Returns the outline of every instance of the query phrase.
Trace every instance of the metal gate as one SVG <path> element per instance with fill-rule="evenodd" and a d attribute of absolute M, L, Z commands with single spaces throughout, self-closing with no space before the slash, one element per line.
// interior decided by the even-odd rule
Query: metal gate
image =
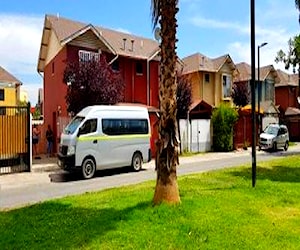
<path fill-rule="evenodd" d="M 6 174 L 10 173 L 30 171 L 31 161 L 30 134 L 31 130 L 30 123 L 30 105 L 26 106 L 0 106 L 0 174 Z"/>

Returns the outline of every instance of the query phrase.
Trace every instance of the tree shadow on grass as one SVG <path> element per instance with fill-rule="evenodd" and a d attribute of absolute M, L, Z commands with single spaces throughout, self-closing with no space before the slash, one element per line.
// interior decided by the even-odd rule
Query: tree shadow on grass
<path fill-rule="evenodd" d="M 277 182 L 281 182 L 300 183 L 300 165 L 297 169 L 297 167 L 288 167 L 276 165 L 270 168 L 266 168 L 257 166 L 256 173 L 256 179 L 261 180 L 268 180 Z M 241 177 L 252 179 L 252 169 L 250 168 L 243 168 L 245 169 L 240 169 L 236 171 L 231 171 L 230 174 Z"/>
<path fill-rule="evenodd" d="M 118 228 L 118 224 L 129 219 L 129 215 L 139 210 L 144 210 L 153 205 L 151 202 L 142 202 L 130 207 L 124 209 L 118 210 L 114 208 L 101 208 L 97 209 L 94 205 L 89 208 L 77 207 L 70 204 L 64 204 L 57 201 L 51 201 L 11 211 L 0 213 L 0 249 L 66 249 L 87 248 L 92 241 L 103 242 L 107 233 Z"/>

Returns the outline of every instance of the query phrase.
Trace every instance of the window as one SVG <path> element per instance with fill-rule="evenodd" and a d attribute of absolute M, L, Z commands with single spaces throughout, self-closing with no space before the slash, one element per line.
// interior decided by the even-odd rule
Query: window
<path fill-rule="evenodd" d="M 52 66 L 51 68 L 52 76 L 55 72 L 55 65 L 53 61 L 52 63 L 51 67 Z"/>
<path fill-rule="evenodd" d="M 88 134 L 91 133 L 96 132 L 97 128 L 97 119 L 88 119 L 90 120 L 86 120 L 82 126 L 80 127 L 79 132 L 80 135 L 84 134 Z"/>
<path fill-rule="evenodd" d="M 0 115 L 6 115 L 6 108 L 4 107 L 0 107 Z"/>
<path fill-rule="evenodd" d="M 270 101 L 274 101 L 274 81 L 270 79 L 266 79 L 265 82 L 265 101 L 272 100 Z"/>
<path fill-rule="evenodd" d="M 148 121 L 145 119 L 103 119 L 102 122 L 102 132 L 108 135 L 115 135 L 136 134 L 148 134 Z"/>
<path fill-rule="evenodd" d="M 207 73 L 204 75 L 205 83 L 209 83 L 210 81 L 210 74 Z"/>
<path fill-rule="evenodd" d="M 136 74 L 138 75 L 142 75 L 143 73 L 143 66 L 141 62 L 136 62 Z"/>
<path fill-rule="evenodd" d="M 112 69 L 115 71 L 119 71 L 119 62 L 120 61 L 116 60 L 112 63 Z"/>
<path fill-rule="evenodd" d="M 230 98 L 231 96 L 231 91 L 232 81 L 232 77 L 229 75 L 224 75 L 222 76 L 223 90 L 223 98 Z"/>
<path fill-rule="evenodd" d="M 4 89 L 0 89 L 0 101 L 4 101 L 5 99 L 5 94 Z"/>
<path fill-rule="evenodd" d="M 99 61 L 100 59 L 101 52 L 98 53 L 89 51 L 81 50 L 80 49 L 78 53 L 79 57 L 79 61 L 81 62 L 85 62 L 93 60 L 95 61 Z"/>

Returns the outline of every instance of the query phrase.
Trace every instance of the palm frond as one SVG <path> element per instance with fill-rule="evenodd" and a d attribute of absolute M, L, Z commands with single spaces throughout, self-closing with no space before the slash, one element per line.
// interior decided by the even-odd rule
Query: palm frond
<path fill-rule="evenodd" d="M 163 0 L 153 0 L 151 1 L 151 5 L 152 17 L 153 29 L 155 28 L 158 22 L 160 16 L 160 12 L 161 2 Z"/>
<path fill-rule="evenodd" d="M 295 0 L 295 5 L 298 10 L 300 10 L 300 0 Z"/>

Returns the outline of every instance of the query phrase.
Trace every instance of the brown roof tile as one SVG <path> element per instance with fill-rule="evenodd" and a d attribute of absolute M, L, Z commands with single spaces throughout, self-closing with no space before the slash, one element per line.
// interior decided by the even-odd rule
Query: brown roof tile
<path fill-rule="evenodd" d="M 18 79 L 11 74 L 3 68 L 0 65 L 0 82 L 11 83 L 21 83 Z"/>
<path fill-rule="evenodd" d="M 234 80 L 235 82 L 250 81 L 251 79 L 251 66 L 248 64 L 244 62 L 242 62 L 235 65 L 239 73 L 235 78 Z M 260 70 L 259 75 L 261 81 L 266 79 L 269 74 L 272 73 L 274 74 L 274 78 L 278 80 L 277 74 L 275 69 L 274 69 L 273 65 L 268 65 L 266 66 L 260 67 Z M 255 72 L 255 76 L 257 81 L 258 80 L 257 75 L 258 77 L 258 71 L 256 67 Z"/>
<path fill-rule="evenodd" d="M 99 33 L 110 45 L 116 52 L 119 55 L 137 58 L 143 59 L 147 59 L 156 53 L 159 49 L 159 45 L 157 41 L 150 39 L 129 34 L 105 28 L 98 26 L 94 26 Z M 61 17 L 50 15 L 46 15 L 46 19 L 50 21 L 51 25 L 59 40 L 61 42 L 68 38 L 88 25 L 90 25 L 80 22 L 71 20 Z M 124 51 L 124 40 L 122 39 L 126 39 L 126 48 Z M 133 44 L 133 50 L 131 49 Z"/>
<path fill-rule="evenodd" d="M 298 81 L 298 74 L 289 74 L 279 69 L 278 68 L 277 73 L 279 78 L 279 82 L 275 85 L 276 87 L 287 86 L 298 86 L 299 82 Z"/>
<path fill-rule="evenodd" d="M 226 60 L 230 59 L 230 61 L 233 65 L 233 63 L 229 55 L 225 55 L 215 58 L 212 59 L 200 53 L 196 53 L 182 59 L 182 60 L 184 64 L 183 74 L 186 74 L 200 71 L 215 72 L 219 71 L 220 69 L 226 61 Z"/>

